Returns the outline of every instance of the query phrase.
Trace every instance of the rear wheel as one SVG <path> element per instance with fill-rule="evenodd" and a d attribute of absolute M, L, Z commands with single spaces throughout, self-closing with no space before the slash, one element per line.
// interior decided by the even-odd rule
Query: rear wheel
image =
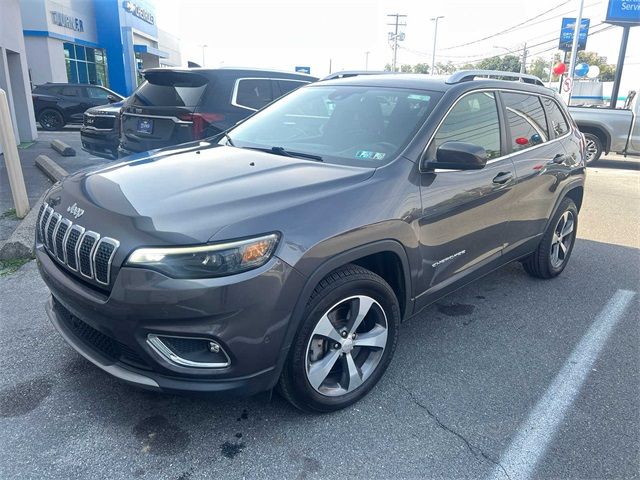
<path fill-rule="evenodd" d="M 43 129 L 51 131 L 56 130 L 63 128 L 65 124 L 64 119 L 60 112 L 56 110 L 52 109 L 44 109 L 39 115 L 38 120 Z"/>
<path fill-rule="evenodd" d="M 602 154 L 603 150 L 603 146 L 600 138 L 593 134 L 587 133 L 585 134 L 586 144 L 586 161 L 587 165 L 594 163 L 599 160 Z"/>
<path fill-rule="evenodd" d="M 552 219 L 537 249 L 522 262 L 525 270 L 534 277 L 547 279 L 559 275 L 567 265 L 575 242 L 578 222 L 578 213 L 575 203 L 569 198 L 565 198 Z"/>
<path fill-rule="evenodd" d="M 331 273 L 317 286 L 308 304 L 300 330 L 292 346 L 279 383 L 279 389 L 283 396 L 298 408 L 307 411 L 325 412 L 337 410 L 351 405 L 367 394 L 380 379 L 390 362 L 396 347 L 400 317 L 398 302 L 393 290 L 382 278 L 370 271 L 355 265 L 348 265 Z"/>

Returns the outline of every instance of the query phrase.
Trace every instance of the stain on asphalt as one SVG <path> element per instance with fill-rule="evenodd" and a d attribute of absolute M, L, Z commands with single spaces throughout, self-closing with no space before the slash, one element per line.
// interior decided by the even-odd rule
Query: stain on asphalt
<path fill-rule="evenodd" d="M 235 437 L 238 438 L 242 438 L 243 434 L 240 432 L 239 432 L 235 434 Z"/>
<path fill-rule="evenodd" d="M 133 473 L 134 477 L 140 477 L 144 475 L 145 474 L 145 470 L 141 468 L 137 468 Z"/>
<path fill-rule="evenodd" d="M 244 409 L 240 417 L 237 418 L 237 421 L 246 420 L 248 419 L 248 411 L 245 409 Z"/>
<path fill-rule="evenodd" d="M 234 443 L 229 442 L 225 441 L 220 447 L 222 455 L 227 458 L 231 459 L 235 458 L 238 454 L 242 452 L 246 446 L 244 442 Z"/>
<path fill-rule="evenodd" d="M 144 419 L 137 424 L 133 429 L 133 434 L 142 444 L 142 452 L 157 455 L 171 455 L 179 453 L 187 449 L 190 441 L 190 437 L 188 433 L 180 428 L 176 425 L 172 424 L 162 415 L 155 415 Z"/>
<path fill-rule="evenodd" d="M 481 295 L 478 295 L 474 298 L 479 299 L 486 299 L 486 297 Z"/>
<path fill-rule="evenodd" d="M 475 306 L 470 304 L 461 304 L 457 303 L 449 304 L 440 304 L 436 304 L 436 305 L 439 312 L 445 315 L 453 317 L 469 315 L 473 313 L 475 309 Z"/>
<path fill-rule="evenodd" d="M 50 381 L 42 377 L 20 383 L 4 389 L 0 391 L 0 418 L 14 417 L 24 415 L 30 412 L 39 406 L 51 393 L 52 385 Z"/>
<path fill-rule="evenodd" d="M 185 471 L 180 474 L 176 479 L 177 480 L 188 480 L 192 478 L 193 470 L 194 469 L 190 469 L 187 471 Z"/>

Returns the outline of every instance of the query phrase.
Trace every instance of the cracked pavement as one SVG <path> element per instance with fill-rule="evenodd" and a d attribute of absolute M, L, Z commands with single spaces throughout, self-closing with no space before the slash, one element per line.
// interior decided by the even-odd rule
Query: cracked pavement
<path fill-rule="evenodd" d="M 0 279 L 0 479 L 133 479 L 277 478 L 294 479 L 331 478 L 467 479 L 490 478 L 520 427 L 616 289 L 640 290 L 640 176 L 637 170 L 606 162 L 589 170 L 587 197 L 580 217 L 579 236 L 570 264 L 560 278 L 549 282 L 530 279 L 518 264 L 510 265 L 446 297 L 402 325 L 396 357 L 378 386 L 361 402 L 339 413 L 312 416 L 298 412 L 278 396 L 220 400 L 166 395 L 136 389 L 113 379 L 75 353 L 54 331 L 43 313 L 47 292 L 32 261 L 14 274 Z M 534 478 L 555 479 L 640 478 L 640 352 L 639 299 L 637 295 L 609 339 L 534 474 Z"/>

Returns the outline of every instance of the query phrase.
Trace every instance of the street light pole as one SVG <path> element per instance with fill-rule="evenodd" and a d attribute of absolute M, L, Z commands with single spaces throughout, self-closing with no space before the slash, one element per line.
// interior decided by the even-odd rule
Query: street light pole
<path fill-rule="evenodd" d="M 430 19 L 431 21 L 435 21 L 434 35 L 433 46 L 432 58 L 431 67 L 431 75 L 435 75 L 435 64 L 436 50 L 437 38 L 438 24 L 438 20 L 444 18 L 444 16 L 437 16 L 435 17 Z"/>
<path fill-rule="evenodd" d="M 205 67 L 205 47 L 206 49 L 208 45 L 204 44 L 200 46 L 202 47 L 202 67 Z"/>
<path fill-rule="evenodd" d="M 365 71 L 368 71 L 368 64 L 370 51 L 366 51 L 365 54 Z"/>

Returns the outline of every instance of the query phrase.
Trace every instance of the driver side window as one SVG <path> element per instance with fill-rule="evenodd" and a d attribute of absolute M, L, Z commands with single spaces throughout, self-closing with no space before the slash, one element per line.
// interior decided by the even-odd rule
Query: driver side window
<path fill-rule="evenodd" d="M 457 102 L 438 129 L 427 151 L 427 158 L 435 161 L 437 148 L 444 143 L 452 141 L 469 143 L 485 148 L 488 160 L 501 156 L 500 139 L 500 128 L 496 100 L 493 92 L 478 92 L 463 96 Z"/>

